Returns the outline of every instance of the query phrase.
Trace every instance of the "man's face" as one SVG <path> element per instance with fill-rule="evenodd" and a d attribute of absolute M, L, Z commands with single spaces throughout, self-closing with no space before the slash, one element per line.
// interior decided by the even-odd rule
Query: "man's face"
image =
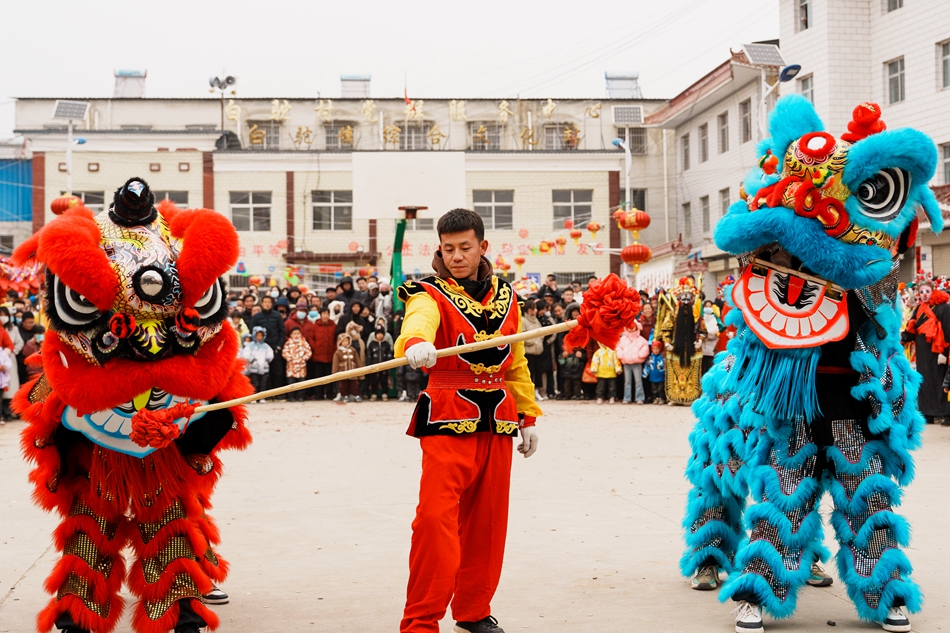
<path fill-rule="evenodd" d="M 562 301 L 566 304 L 573 302 L 574 296 L 573 288 L 568 288 L 563 291 L 562 296 Z"/>
<path fill-rule="evenodd" d="M 243 305 L 245 310 L 250 310 L 253 305 L 254 305 L 254 301 L 253 297 L 247 296 L 243 301 Z"/>
<path fill-rule="evenodd" d="M 478 241 L 474 230 L 470 230 L 460 233 L 444 234 L 440 236 L 440 249 L 443 261 L 453 277 L 457 279 L 476 279 L 479 264 L 482 256 L 486 253 L 488 246 L 487 240 Z"/>
<path fill-rule="evenodd" d="M 320 319 L 322 323 L 326 323 L 330 321 L 330 316 L 328 311 L 322 311 L 320 314 Z"/>
<path fill-rule="evenodd" d="M 267 311 L 272 309 L 274 301 L 271 297 L 265 296 L 261 301 L 261 306 L 263 310 Z"/>
<path fill-rule="evenodd" d="M 310 300 L 310 307 L 319 309 L 322 305 L 322 300 L 318 297 L 312 297 Z"/>
<path fill-rule="evenodd" d="M 547 278 L 546 285 L 550 288 L 556 290 L 557 288 L 557 282 L 555 277 L 549 275 Z"/>
<path fill-rule="evenodd" d="M 546 294 L 544 298 L 545 303 L 549 306 L 553 305 L 554 301 L 554 296 L 550 294 Z"/>
<path fill-rule="evenodd" d="M 572 285 L 574 292 L 578 292 L 581 288 L 581 284 L 578 282 L 573 282 Z"/>
<path fill-rule="evenodd" d="M 262 310 L 261 306 L 260 305 L 256 305 L 252 307 L 251 312 L 252 316 L 257 314 L 261 312 Z"/>
<path fill-rule="evenodd" d="M 332 301 L 335 300 L 336 294 L 337 294 L 335 289 L 328 289 L 327 292 L 327 297 L 328 301 Z"/>
<path fill-rule="evenodd" d="M 367 287 L 367 283 L 365 279 L 358 279 L 357 282 L 357 286 L 360 291 L 366 291 Z"/>
<path fill-rule="evenodd" d="M 30 330 L 34 327 L 35 323 L 34 319 L 31 317 L 22 319 L 22 325 L 25 330 Z"/>

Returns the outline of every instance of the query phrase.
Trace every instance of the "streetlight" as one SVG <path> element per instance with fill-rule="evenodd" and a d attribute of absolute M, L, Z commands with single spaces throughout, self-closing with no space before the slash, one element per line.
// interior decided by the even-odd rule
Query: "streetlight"
<path fill-rule="evenodd" d="M 761 86 L 762 94 L 759 105 L 758 122 L 760 138 L 765 138 L 767 131 L 767 118 L 766 113 L 767 99 L 779 84 L 791 81 L 801 70 L 801 65 L 797 64 L 787 65 L 778 46 L 770 43 L 742 44 L 743 51 L 751 64 L 760 67 L 761 77 Z M 765 75 L 767 68 L 780 68 L 778 80 L 770 86 Z"/>
<path fill-rule="evenodd" d="M 625 210 L 629 210 L 631 203 L 631 191 L 630 176 L 632 156 L 628 143 L 619 138 L 612 139 L 612 144 L 623 149 L 625 154 L 625 202 L 624 206 Z"/>
<path fill-rule="evenodd" d="M 213 77 L 209 79 L 209 84 L 211 88 L 209 92 L 213 93 L 216 89 L 220 91 L 221 132 L 224 132 L 224 95 L 227 90 L 236 83 L 236 78 L 229 75 L 224 78 Z M 236 91 L 232 89 L 231 92 L 232 95 L 236 94 Z"/>
<path fill-rule="evenodd" d="M 783 67 L 780 72 L 778 79 L 773 85 L 769 86 L 766 77 L 766 72 L 765 67 L 761 67 L 762 83 L 763 91 L 759 111 L 759 129 L 761 138 L 765 137 L 767 129 L 767 120 L 766 109 L 767 99 L 775 89 L 782 83 L 791 81 L 801 70 L 801 66 L 797 64 L 793 64 Z"/>
<path fill-rule="evenodd" d="M 73 135 L 73 120 L 85 120 L 91 103 L 87 102 L 64 100 L 56 100 L 54 107 L 54 111 L 52 119 L 67 120 L 67 138 L 66 157 L 67 179 L 66 186 L 67 194 L 72 195 L 72 157 Z M 80 139 L 80 144 L 84 143 L 86 139 Z"/>

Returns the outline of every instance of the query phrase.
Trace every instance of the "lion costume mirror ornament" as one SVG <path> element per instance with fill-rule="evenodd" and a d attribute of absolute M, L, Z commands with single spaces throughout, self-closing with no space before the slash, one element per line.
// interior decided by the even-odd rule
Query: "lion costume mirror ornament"
<path fill-rule="evenodd" d="M 214 550 L 220 535 L 206 511 L 222 468 L 217 453 L 224 448 L 245 448 L 250 442 L 242 406 L 177 420 L 171 431 L 157 438 L 132 423 L 136 411 L 170 409 L 182 403 L 205 403 L 249 395 L 253 391 L 237 357 L 238 340 L 227 319 L 226 287 L 222 277 L 237 261 L 238 239 L 230 220 L 210 209 L 179 210 L 166 201 L 157 206 L 145 180 L 132 178 L 116 191 L 111 208 L 96 215 L 80 204 L 72 205 L 14 251 L 18 263 L 38 262 L 46 266 L 44 308 L 52 331 L 30 362 L 42 364 L 42 373 L 19 390 L 13 406 L 28 423 L 22 434 L 22 450 L 34 467 L 30 474 L 37 505 L 62 517 L 53 539 L 61 555 L 44 586 L 54 597 L 37 617 L 37 629 L 110 633 L 125 608 L 119 592 L 124 582 L 137 599 L 132 616 L 132 628 L 142 633 L 163 633 L 183 624 L 216 627 L 218 619 L 199 599 L 227 574 L 227 564 Z M 128 545 L 134 554 L 127 565 L 121 551 Z"/>
<path fill-rule="evenodd" d="M 918 611 L 922 594 L 911 577 L 911 564 L 902 549 L 909 543 L 909 525 L 893 510 L 914 473 L 912 450 L 920 445 L 923 420 L 916 407 L 920 378 L 901 351 L 898 257 L 914 245 L 920 210 L 938 233 L 942 228 L 941 214 L 928 184 L 937 163 L 933 141 L 912 129 L 886 130 L 877 104 L 858 105 L 846 133 L 837 138 L 825 131 L 810 102 L 797 95 L 780 98 L 770 118 L 770 136 L 758 146 L 762 159 L 744 183 L 745 199 L 735 202 L 714 230 L 716 246 L 738 257 L 743 272 L 730 291 L 734 307 L 726 319 L 738 332 L 702 382 L 703 396 L 692 405 L 697 422 L 690 436 L 692 454 L 685 472 L 691 484 L 685 521 L 687 547 L 680 564 L 685 575 L 711 564 L 730 573 L 719 597 L 758 605 L 773 617 L 790 617 L 795 610 L 797 592 L 810 576 L 812 564 L 827 559 L 818 507 L 823 492 L 829 492 L 835 505 L 831 520 L 838 543 L 837 568 L 860 617 L 881 623 L 895 607 Z M 755 503 L 745 508 L 750 489 Z"/>

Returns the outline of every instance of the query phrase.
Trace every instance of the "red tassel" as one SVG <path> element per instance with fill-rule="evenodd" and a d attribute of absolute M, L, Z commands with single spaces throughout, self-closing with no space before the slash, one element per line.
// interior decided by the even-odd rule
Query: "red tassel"
<path fill-rule="evenodd" d="M 132 430 L 130 434 L 130 439 L 141 447 L 150 446 L 154 448 L 162 448 L 168 445 L 180 435 L 180 429 L 174 421 L 181 418 L 189 418 L 194 414 L 195 406 L 187 402 L 182 402 L 167 409 L 157 410 L 140 409 L 132 418 Z"/>

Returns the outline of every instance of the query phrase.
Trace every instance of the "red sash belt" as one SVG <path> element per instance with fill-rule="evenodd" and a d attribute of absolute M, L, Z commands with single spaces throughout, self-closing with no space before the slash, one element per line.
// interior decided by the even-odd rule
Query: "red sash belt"
<path fill-rule="evenodd" d="M 442 371 L 431 371 L 427 388 L 428 389 L 505 389 L 505 379 L 503 373 L 494 374 L 490 373 L 477 374 L 469 370 L 462 370 L 456 371 L 444 370 Z"/>

